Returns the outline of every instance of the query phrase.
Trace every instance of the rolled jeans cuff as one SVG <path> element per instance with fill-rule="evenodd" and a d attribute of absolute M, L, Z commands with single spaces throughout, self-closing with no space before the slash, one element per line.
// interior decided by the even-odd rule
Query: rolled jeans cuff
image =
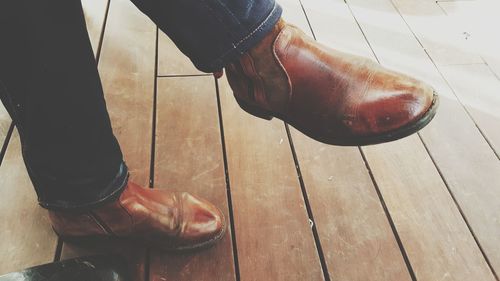
<path fill-rule="evenodd" d="M 231 62 L 235 61 L 242 55 L 255 46 L 271 31 L 281 17 L 282 7 L 273 0 L 189 0 L 175 1 L 153 0 L 131 0 L 134 4 L 153 20 L 160 29 L 167 34 L 181 51 L 187 56 L 199 70 L 208 73 L 218 71 Z"/>
<path fill-rule="evenodd" d="M 194 64 L 201 70 L 205 69 L 209 71 L 206 72 L 212 72 L 220 70 L 229 63 L 238 59 L 245 53 L 258 44 L 266 35 L 270 33 L 281 17 L 282 13 L 282 9 L 280 5 L 275 2 L 271 11 L 266 18 L 246 34 L 243 35 L 239 41 L 233 42 L 231 47 L 227 49 L 224 53 L 207 65 L 205 65 L 201 62 L 194 61 Z"/>
<path fill-rule="evenodd" d="M 39 197 L 38 201 L 40 206 L 47 209 L 57 211 L 80 212 L 90 210 L 118 200 L 121 194 L 127 185 L 129 175 L 128 168 L 123 161 L 120 165 L 117 173 L 110 183 L 106 184 L 104 188 L 100 189 L 98 193 L 94 192 L 90 193 L 81 193 L 77 196 L 73 196 L 72 198 L 66 198 L 63 200 L 51 200 L 49 199 L 45 200 Z M 85 191 L 87 187 L 95 190 L 95 186 L 91 186 L 88 184 L 83 184 L 77 188 Z M 73 191 L 75 186 L 73 185 Z"/>

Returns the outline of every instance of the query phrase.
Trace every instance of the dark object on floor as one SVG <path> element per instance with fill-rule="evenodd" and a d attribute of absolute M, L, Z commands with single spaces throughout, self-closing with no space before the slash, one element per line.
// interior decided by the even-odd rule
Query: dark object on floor
<path fill-rule="evenodd" d="M 0 276 L 0 281 L 131 281 L 130 275 L 126 261 L 122 257 L 114 255 L 100 255 L 102 256 L 83 257 L 32 267 L 19 272 L 15 272 Z"/>

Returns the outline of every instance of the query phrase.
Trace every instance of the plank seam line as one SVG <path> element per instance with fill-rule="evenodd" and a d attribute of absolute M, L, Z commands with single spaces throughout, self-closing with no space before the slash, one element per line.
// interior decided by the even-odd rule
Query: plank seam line
<path fill-rule="evenodd" d="M 154 64 L 153 85 L 152 124 L 151 140 L 150 163 L 149 188 L 154 188 L 155 162 L 156 144 L 156 134 L 157 112 L 157 95 L 158 65 L 159 28 L 156 25 L 155 44 L 155 53 Z M 151 259 L 152 252 L 149 246 L 146 246 L 144 253 L 144 281 L 150 281 L 150 276 Z"/>
<path fill-rule="evenodd" d="M 53 261 L 56 262 L 60 261 L 62 253 L 63 243 L 62 239 L 59 237 L 58 236 L 56 248 L 55 250 L 54 257 Z"/>
<path fill-rule="evenodd" d="M 398 232 L 395 224 L 389 211 L 384 199 L 377 182 L 374 176 L 367 159 L 361 147 L 358 147 L 359 150 L 370 177 L 372 181 L 373 185 L 378 196 L 382 207 L 389 223 L 392 231 L 397 243 L 407 268 L 411 278 L 413 281 L 417 281 L 417 278 L 413 269 L 410 261 Z"/>
<path fill-rule="evenodd" d="M 10 142 L 14 129 L 15 126 L 13 121 L 12 120 L 8 130 L 5 138 L 1 149 L 0 152 L 0 167 L 2 163 L 7 150 L 9 142 Z"/>
<path fill-rule="evenodd" d="M 458 103 L 459 103 L 466 113 L 467 115 L 479 132 L 496 157 L 500 160 L 500 155 L 495 149 L 488 137 L 480 127 L 468 109 L 463 103 L 454 89 L 451 84 L 441 71 L 440 69 L 432 58 L 427 51 L 427 50 L 424 49 L 424 51 L 434 66 L 437 70 L 439 74 L 445 82 L 453 94 L 456 98 Z M 487 65 L 489 70 L 491 71 L 490 67 L 486 64 Z"/>
<path fill-rule="evenodd" d="M 217 103 L 219 123 L 221 139 L 221 143 L 223 156 L 224 169 L 226 185 L 226 193 L 228 204 L 229 224 L 231 231 L 231 238 L 233 254 L 233 259 L 235 270 L 235 280 L 240 281 L 240 274 L 238 253 L 234 219 L 232 198 L 229 171 L 227 159 L 227 154 L 224 134 L 224 130 L 220 97 L 220 93 L 218 81 L 214 76 L 215 83 Z"/>
<path fill-rule="evenodd" d="M 109 13 L 110 5 L 111 0 L 108 0 L 107 3 L 105 11 L 105 13 L 102 26 L 101 28 L 101 32 L 99 38 L 99 42 L 98 47 L 96 53 L 96 65 L 98 64 L 100 57 L 102 46 L 103 44 L 105 31 L 108 17 Z"/>
<path fill-rule="evenodd" d="M 490 261 L 477 237 L 466 216 L 457 200 L 448 183 L 427 146 L 427 145 L 419 133 L 418 135 L 421 140 L 423 144 L 425 149 L 429 155 L 436 168 L 436 169 L 439 174 L 451 197 L 461 216 L 470 232 L 482 255 L 486 262 L 494 277 L 497 281 L 499 280 L 498 276 Z"/>
<path fill-rule="evenodd" d="M 158 72 L 158 46 L 159 30 L 156 25 L 155 44 L 154 72 L 153 91 L 152 117 L 151 147 L 150 156 L 150 164 L 149 187 L 154 188 L 155 165 L 156 151 L 156 132 L 157 114 L 158 84 L 158 80 L 157 76 Z"/>
<path fill-rule="evenodd" d="M 303 180 L 299 163 L 295 150 L 291 134 L 288 125 L 284 122 L 285 127 L 291 150 L 299 181 L 302 194 L 308 217 L 311 222 L 311 229 L 320 263 L 323 274 L 324 279 L 330 281 L 331 279 L 323 250 L 321 244 L 314 217 L 312 209 L 309 200 L 305 184 Z"/>
<path fill-rule="evenodd" d="M 486 63 L 486 65 L 492 74 L 499 80 L 500 80 L 500 78 L 499 74 L 496 73 L 492 68 L 490 64 L 486 61 L 482 55 L 480 56 L 484 63 L 485 65 Z"/>
<path fill-rule="evenodd" d="M 490 141 L 483 131 L 479 126 L 476 121 L 471 114 L 457 94 L 456 92 L 446 77 L 445 77 L 436 63 L 427 51 L 423 44 L 418 37 L 404 17 L 401 12 L 396 5 L 393 0 L 386 0 L 389 1 L 407 27 L 408 30 L 410 31 L 414 38 L 419 44 L 442 78 L 448 86 L 459 103 L 465 111 L 476 127 L 491 149 L 498 159 L 500 159 L 500 155 L 495 149 Z M 480 58 L 486 63 L 482 57 Z"/>
<path fill-rule="evenodd" d="M 485 59 L 483 55 L 479 54 L 478 54 L 483 62 L 485 63 L 490 70 L 493 75 L 499 80 L 500 80 L 500 76 L 496 73 L 488 63 L 486 59 Z M 439 3 L 444 2 L 453 2 L 457 0 L 447 0 L 445 1 L 436 1 L 436 3 L 438 6 L 446 16 L 450 16 L 449 15 L 442 5 Z M 474 1 L 472 0 L 461 0 L 464 1 Z"/>
<path fill-rule="evenodd" d="M 358 147 L 373 184 L 385 213 L 399 248 L 402 255 L 408 271 L 412 280 L 415 281 L 418 279 L 417 278 L 408 255 L 402 241 L 400 237 L 396 226 L 388 209 L 384 199 L 377 182 L 373 174 L 372 170 L 364 153 L 361 147 Z M 348 1 L 345 1 L 346 5 L 350 12 L 365 40 L 371 52 L 378 63 L 380 64 L 380 61 L 360 24 L 353 11 Z"/>
<path fill-rule="evenodd" d="M 292 138 L 288 124 L 284 123 L 285 127 L 289 141 L 290 147 L 295 165 L 303 198 L 308 216 L 312 223 L 311 229 L 315 243 L 316 248 L 324 278 L 326 280 L 331 280 L 329 271 L 320 239 L 317 229 L 312 209 L 308 198 L 307 189 L 303 180 L 299 162 L 297 157 Z M 299 3 L 312 35 L 316 41 L 316 36 L 309 18 L 305 8 L 301 0 L 298 0 Z"/>
<path fill-rule="evenodd" d="M 444 9 L 440 3 L 442 1 L 436 1 L 437 6 L 439 7 L 446 16 L 448 16 L 448 14 L 445 9 Z"/>
<path fill-rule="evenodd" d="M 459 102 L 475 125 L 496 156 L 500 159 L 498 154 L 496 152 L 486 136 L 479 127 L 478 125 L 465 106 L 461 101 L 456 93 L 448 81 L 443 75 L 435 62 L 429 54 L 416 34 L 403 16 L 400 10 L 398 9 L 393 0 L 388 0 L 405 24 L 408 29 L 424 51 L 442 78 L 447 84 L 450 89 Z M 481 246 L 460 207 L 449 187 L 448 184 L 441 171 L 431 154 L 420 133 L 418 133 L 419 138 L 426 150 L 426 151 L 430 158 L 449 192 L 452 199 L 455 203 L 461 215 L 478 246 L 481 252 L 496 280 L 499 281 L 498 277 L 495 271 L 491 265 L 488 258 L 485 254 Z M 350 9 L 353 16 L 358 24 L 358 27 L 362 30 L 360 25 L 355 16 L 351 8 L 348 3 L 349 10 Z M 372 52 L 375 56 L 375 53 L 371 45 L 369 43 Z M 368 40 L 363 31 L 363 35 L 368 43 Z"/>
<path fill-rule="evenodd" d="M 417 279 L 405 249 L 401 240 L 398 232 L 391 215 L 390 214 L 380 191 L 369 164 L 361 148 L 362 147 L 358 147 L 363 160 L 368 171 L 372 182 L 376 191 L 385 214 L 387 218 L 392 231 L 399 248 L 408 271 L 412 280 L 412 281 L 416 281 Z M 379 60 L 372 47 L 370 43 L 359 22 L 355 16 L 350 6 L 346 0 L 344 0 L 345 3 L 363 36 L 375 59 L 379 62 Z M 302 6 L 304 12 L 307 16 L 304 6 L 302 4 L 301 0 L 299 0 Z M 308 19 L 309 25 L 312 31 L 312 27 Z M 314 37 L 315 41 L 316 39 L 315 35 Z"/>
<path fill-rule="evenodd" d="M 362 27 L 355 15 L 351 7 L 347 1 L 347 0 L 345 1 L 346 5 L 350 12 L 355 22 L 363 36 L 363 37 L 376 61 L 380 64 L 380 61 L 373 47 L 367 37 L 367 36 L 362 28 Z"/>
<path fill-rule="evenodd" d="M 316 37 L 315 33 L 313 29 L 308 16 L 304 6 L 301 0 L 298 0 L 301 7 L 303 13 L 308 24 L 310 30 L 314 39 L 317 40 Z"/>

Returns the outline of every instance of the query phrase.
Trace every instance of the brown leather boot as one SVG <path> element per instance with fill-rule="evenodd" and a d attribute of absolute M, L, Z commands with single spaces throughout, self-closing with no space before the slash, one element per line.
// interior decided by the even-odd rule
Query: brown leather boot
<path fill-rule="evenodd" d="M 56 233 L 64 239 L 71 241 L 85 240 L 97 238 L 131 238 L 167 250 L 191 250 L 210 246 L 222 238 L 226 228 L 224 217 L 220 210 L 207 201 L 195 197 L 186 192 L 173 192 L 166 189 L 149 189 L 143 188 L 129 181 L 127 186 L 117 201 L 108 204 L 90 211 L 81 213 L 73 213 L 53 211 L 49 211 L 49 215 Z"/>
<path fill-rule="evenodd" d="M 280 118 L 310 137 L 325 143 L 339 145 L 364 145 L 380 143 L 394 140 L 410 135 L 427 125 L 435 115 L 439 98 L 431 87 L 408 76 L 386 69 L 367 59 L 340 52 L 321 45 L 297 28 L 280 20 L 271 33 L 264 38 L 262 42 L 245 54 L 236 62 L 230 64 L 225 67 L 230 85 L 237 101 L 243 109 L 252 114 L 265 119 Z"/>

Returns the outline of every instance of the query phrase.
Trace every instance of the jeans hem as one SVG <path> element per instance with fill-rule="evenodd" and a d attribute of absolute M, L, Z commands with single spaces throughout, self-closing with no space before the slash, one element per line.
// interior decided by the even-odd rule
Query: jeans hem
<path fill-rule="evenodd" d="M 237 42 L 233 42 L 232 47 L 225 52 L 216 59 L 206 67 L 200 67 L 200 69 L 210 69 L 206 72 L 211 72 L 221 70 L 224 66 L 240 57 L 249 50 L 258 44 L 265 36 L 271 32 L 274 27 L 281 17 L 282 13 L 282 9 L 279 4 L 275 3 L 271 11 L 264 20 L 260 22 L 257 26 L 250 31 Z"/>
<path fill-rule="evenodd" d="M 67 211 L 74 212 L 85 211 L 99 207 L 111 202 L 116 201 L 124 190 L 127 185 L 129 176 L 128 169 L 125 163 L 123 161 L 120 166 L 119 170 L 117 174 L 111 183 L 106 186 L 105 191 L 96 198 L 88 202 L 71 202 L 59 200 L 51 202 L 39 200 L 39 205 L 44 208 L 49 210 L 56 211 Z"/>

